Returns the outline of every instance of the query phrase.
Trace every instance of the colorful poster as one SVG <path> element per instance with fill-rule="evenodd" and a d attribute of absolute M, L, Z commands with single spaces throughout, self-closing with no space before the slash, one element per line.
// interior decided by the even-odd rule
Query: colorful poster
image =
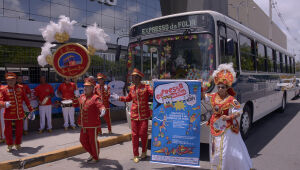
<path fill-rule="evenodd" d="M 182 81 L 174 80 L 159 80 L 154 82 L 154 90 L 152 128 L 151 155 L 151 161 L 157 163 L 173 164 L 175 165 L 199 167 L 200 165 L 200 132 L 201 110 L 201 84 L 199 81 L 191 80 Z"/>

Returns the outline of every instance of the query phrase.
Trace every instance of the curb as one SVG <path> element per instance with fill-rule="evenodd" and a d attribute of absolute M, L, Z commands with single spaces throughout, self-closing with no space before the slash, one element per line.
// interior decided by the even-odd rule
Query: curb
<path fill-rule="evenodd" d="M 0 162 L 0 169 L 2 170 L 19 169 L 28 168 L 32 167 L 51 162 L 69 157 L 81 154 L 86 152 L 81 145 L 71 147 L 67 148 L 36 155 L 16 160 L 12 160 Z M 108 147 L 113 145 L 131 140 L 131 133 L 127 133 L 129 134 L 123 134 L 119 136 L 110 137 L 105 139 L 99 140 L 100 144 L 100 148 Z"/>

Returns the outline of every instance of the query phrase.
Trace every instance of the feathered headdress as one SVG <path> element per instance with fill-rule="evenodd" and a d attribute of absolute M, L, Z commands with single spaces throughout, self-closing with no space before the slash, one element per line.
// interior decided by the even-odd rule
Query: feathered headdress
<path fill-rule="evenodd" d="M 228 86 L 232 86 L 232 85 L 236 80 L 236 74 L 233 68 L 233 63 L 230 63 L 226 64 L 221 64 L 217 67 L 219 68 L 213 72 L 214 83 L 217 84 L 223 83 L 224 84 Z"/>

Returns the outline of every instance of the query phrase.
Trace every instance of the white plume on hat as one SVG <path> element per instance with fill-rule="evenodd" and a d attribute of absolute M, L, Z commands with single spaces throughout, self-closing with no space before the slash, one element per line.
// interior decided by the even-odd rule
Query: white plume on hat
<path fill-rule="evenodd" d="M 231 73 L 233 76 L 233 82 L 237 81 L 236 80 L 236 73 L 233 68 L 233 63 L 227 63 L 223 64 L 220 64 L 217 69 L 217 70 L 214 71 L 212 75 L 214 79 L 220 71 L 225 70 L 231 72 Z"/>
<path fill-rule="evenodd" d="M 45 41 L 51 43 L 55 41 L 55 34 L 57 33 L 61 33 L 66 32 L 70 36 L 73 30 L 73 25 L 77 23 L 75 20 L 70 21 L 70 18 L 63 15 L 62 15 L 58 17 L 60 18 L 58 22 L 58 23 L 51 21 L 50 22 L 47 26 L 40 29 L 40 30 Z"/>
<path fill-rule="evenodd" d="M 75 20 L 70 21 L 70 18 L 63 15 L 60 15 L 59 18 L 60 18 L 58 23 L 60 30 L 59 29 L 60 33 L 61 33 L 65 32 L 69 34 L 70 35 L 72 33 L 73 29 L 73 25 L 77 23 Z"/>
<path fill-rule="evenodd" d="M 60 29 L 58 24 L 52 21 L 50 21 L 50 22 L 47 26 L 40 29 L 40 30 L 42 33 L 42 35 L 45 41 L 51 43 L 55 41 L 55 34 L 58 32 L 60 32 Z"/>
<path fill-rule="evenodd" d="M 109 35 L 106 34 L 103 29 L 99 28 L 95 22 L 93 25 L 94 26 L 88 26 L 86 30 L 87 41 L 87 45 L 90 46 L 91 46 L 97 50 L 102 50 L 104 51 L 108 49 L 106 42 L 110 41 L 110 39 Z"/>
<path fill-rule="evenodd" d="M 42 48 L 41 46 L 42 52 L 41 50 L 41 55 L 38 56 L 38 61 L 39 65 L 41 65 L 43 67 L 49 63 L 47 61 L 46 58 L 48 55 L 52 55 L 51 50 L 51 48 L 57 46 L 54 44 L 52 44 L 48 42 L 46 42 L 43 46 Z"/>

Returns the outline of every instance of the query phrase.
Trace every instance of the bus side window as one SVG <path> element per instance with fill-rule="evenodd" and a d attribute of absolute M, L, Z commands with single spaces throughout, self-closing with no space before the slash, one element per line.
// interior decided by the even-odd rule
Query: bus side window
<path fill-rule="evenodd" d="M 266 56 L 265 46 L 262 44 L 258 42 L 257 43 L 257 55 L 256 59 L 257 65 L 257 71 L 262 72 L 266 71 L 267 70 L 266 63 L 266 58 L 265 54 Z"/>
<path fill-rule="evenodd" d="M 266 47 L 267 51 L 266 49 L 267 55 L 267 59 L 266 57 L 267 61 L 267 64 L 268 72 L 274 72 L 273 60 L 272 53 L 272 49 L 270 47 Z"/>
<path fill-rule="evenodd" d="M 239 65 L 237 53 L 237 35 L 235 31 L 228 27 L 225 28 L 222 24 L 219 28 L 220 52 L 220 64 L 224 63 L 228 63 L 232 62 L 235 70 L 238 70 L 239 67 L 237 66 Z"/>
<path fill-rule="evenodd" d="M 288 66 L 289 68 L 288 63 L 288 58 L 286 54 L 284 58 L 286 59 L 284 59 L 285 61 L 285 73 L 288 73 L 289 72 L 288 69 L 289 71 Z"/>
<path fill-rule="evenodd" d="M 254 41 L 251 39 L 245 36 L 240 34 L 239 37 L 239 44 L 240 58 L 241 68 L 242 70 L 247 72 L 248 71 L 255 71 L 255 54 Z"/>
<path fill-rule="evenodd" d="M 289 66 L 290 71 L 288 72 L 293 73 L 292 68 L 292 57 L 289 57 L 289 61 L 290 67 Z"/>

